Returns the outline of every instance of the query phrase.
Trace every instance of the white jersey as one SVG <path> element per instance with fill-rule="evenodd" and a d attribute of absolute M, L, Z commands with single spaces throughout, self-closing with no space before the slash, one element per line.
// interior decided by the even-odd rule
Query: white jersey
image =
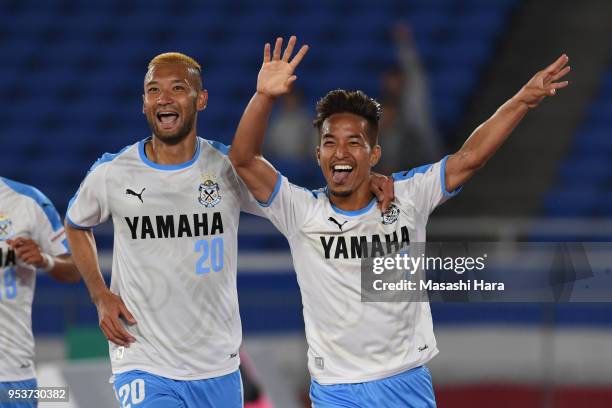
<path fill-rule="evenodd" d="M 190 161 L 179 165 L 161 165 L 150 161 L 146 156 L 144 147 L 147 139 L 125 148 L 116 155 L 106 154 L 94 164 L 69 206 L 66 220 L 75 227 L 89 229 L 112 217 L 114 228 L 113 264 L 110 290 L 120 296 L 137 321 L 133 326 L 124 326 L 137 340 L 127 348 L 108 342 L 113 373 L 140 370 L 178 380 L 194 380 L 221 376 L 237 370 L 239 365 L 238 351 L 242 337 L 236 286 L 237 260 L 237 234 L 240 210 L 262 212 L 235 173 L 227 156 L 227 147 L 219 143 L 197 138 L 196 153 Z"/>
<path fill-rule="evenodd" d="M 454 194 L 446 191 L 444 179 L 445 158 L 441 162 L 394 175 L 395 205 L 382 217 L 374 199 L 365 209 L 349 212 L 335 208 L 329 200 L 325 190 L 311 191 L 290 184 L 285 177 L 279 175 L 276 187 L 268 203 L 263 204 L 266 215 L 288 239 L 302 297 L 305 327 L 308 346 L 308 367 L 313 379 L 322 384 L 355 383 L 381 379 L 424 364 L 438 353 L 434 336 L 430 308 L 428 302 L 392 302 L 365 303 L 361 301 L 361 258 L 366 246 L 362 243 L 393 241 L 406 245 L 410 242 L 425 242 L 428 217 L 435 207 Z"/>
<path fill-rule="evenodd" d="M 36 275 L 36 268 L 17 259 L 15 252 L 6 242 L 7 239 L 21 237 L 34 240 L 44 253 L 54 256 L 62 255 L 68 252 L 63 225 L 59 215 L 50 201 L 39 191 L 33 187 L 6 179 L 0 177 L 0 382 L 25 380 L 35 378 L 34 361 L 34 341 L 31 324 L 31 310 L 35 287 Z"/>

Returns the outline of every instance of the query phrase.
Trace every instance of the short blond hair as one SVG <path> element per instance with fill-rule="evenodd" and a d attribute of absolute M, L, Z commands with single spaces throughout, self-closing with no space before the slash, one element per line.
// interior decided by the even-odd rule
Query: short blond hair
<path fill-rule="evenodd" d="M 201 67 L 199 63 L 193 58 L 181 53 L 177 52 L 166 52 L 168 53 L 163 53 L 156 56 L 150 61 L 148 65 L 148 69 L 150 69 L 154 66 L 160 64 L 181 64 L 196 70 L 200 73 L 201 71 Z"/>
<path fill-rule="evenodd" d="M 163 53 L 156 56 L 149 62 L 148 66 L 148 70 L 150 70 L 157 65 L 164 64 L 180 64 L 186 66 L 189 72 L 195 76 L 197 80 L 198 89 L 202 89 L 201 66 L 195 59 L 189 56 L 182 53 L 176 52 L 166 52 L 168 53 Z"/>

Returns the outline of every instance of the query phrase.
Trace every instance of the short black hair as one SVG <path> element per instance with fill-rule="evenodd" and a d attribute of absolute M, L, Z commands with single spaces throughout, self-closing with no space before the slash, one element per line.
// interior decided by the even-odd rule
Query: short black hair
<path fill-rule="evenodd" d="M 316 117 L 312 123 L 320 132 L 323 122 L 332 115 L 338 113 L 351 113 L 366 119 L 373 131 L 374 140 L 370 140 L 370 144 L 373 146 L 377 144 L 378 123 L 382 113 L 381 104 L 360 90 L 350 91 L 341 89 L 337 89 L 329 92 L 316 103 Z"/>

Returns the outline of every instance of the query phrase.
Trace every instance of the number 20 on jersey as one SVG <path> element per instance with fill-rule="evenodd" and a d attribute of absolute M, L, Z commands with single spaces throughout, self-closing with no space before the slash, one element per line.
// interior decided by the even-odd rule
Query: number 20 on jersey
<path fill-rule="evenodd" d="M 219 272 L 223 269 L 224 263 L 223 250 L 224 252 L 223 238 L 219 237 L 216 237 L 209 240 L 204 239 L 196 241 L 195 246 L 195 252 L 200 254 L 195 266 L 195 273 L 198 275 L 208 274 L 212 270 L 214 272 Z"/>

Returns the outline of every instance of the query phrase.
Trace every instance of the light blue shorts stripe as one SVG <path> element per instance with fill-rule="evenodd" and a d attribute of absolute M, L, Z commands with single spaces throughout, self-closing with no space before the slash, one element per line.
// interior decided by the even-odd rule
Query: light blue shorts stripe
<path fill-rule="evenodd" d="M 240 373 L 237 369 L 235 372 L 222 376 L 203 380 L 185 381 L 175 380 L 155 375 L 142 371 L 131 371 L 115 375 L 114 389 L 121 408 L 149 408 L 239 408 L 243 408 L 242 383 Z"/>
<path fill-rule="evenodd" d="M 378 380 L 361 383 L 349 384 L 322 385 L 313 380 L 311 384 L 310 393 L 311 400 L 314 408 L 368 408 L 372 407 L 381 408 L 435 408 L 436 406 L 430 372 L 426 366 L 421 366 L 396 375 Z"/>

